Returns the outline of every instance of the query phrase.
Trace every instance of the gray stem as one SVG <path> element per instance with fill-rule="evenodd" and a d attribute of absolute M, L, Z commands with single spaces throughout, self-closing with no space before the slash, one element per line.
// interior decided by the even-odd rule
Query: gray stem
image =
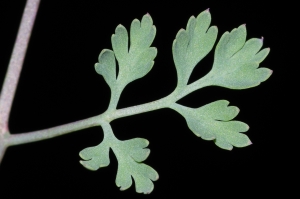
<path fill-rule="evenodd" d="M 27 0 L 27 1 L 22 18 L 18 33 L 13 50 L 2 89 L 0 97 L 0 134 L 4 134 L 8 132 L 8 124 L 9 116 L 13 100 L 18 82 L 20 74 L 23 64 L 30 37 L 36 16 L 39 6 L 40 0 Z"/>

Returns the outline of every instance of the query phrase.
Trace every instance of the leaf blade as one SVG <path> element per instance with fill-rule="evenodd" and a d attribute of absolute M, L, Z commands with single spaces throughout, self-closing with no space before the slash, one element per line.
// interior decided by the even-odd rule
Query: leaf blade
<path fill-rule="evenodd" d="M 262 69 L 258 68 L 259 64 L 265 59 L 268 54 L 270 50 L 269 48 L 260 50 L 263 44 L 263 40 L 261 39 L 253 38 L 246 41 L 246 33 L 247 33 L 245 25 L 240 25 L 237 29 L 233 29 L 230 33 L 228 32 L 224 33 L 221 38 L 217 45 L 215 52 L 215 57 L 213 67 L 207 76 L 210 78 L 210 84 L 213 85 L 220 86 L 232 89 L 243 89 L 250 88 L 256 86 L 265 81 L 269 78 L 272 73 L 271 69 Z"/>
<path fill-rule="evenodd" d="M 153 191 L 154 186 L 152 181 L 156 181 L 158 178 L 158 173 L 151 167 L 141 162 L 147 158 L 151 150 L 144 148 L 150 143 L 146 140 L 141 138 L 130 139 L 132 140 L 119 141 L 118 147 L 114 146 L 113 149 L 118 161 L 118 170 L 116 180 L 116 184 L 122 191 L 128 188 L 132 185 L 132 181 L 131 176 L 135 182 L 136 192 L 141 193 L 147 194 Z"/>
<path fill-rule="evenodd" d="M 219 100 L 196 109 L 190 108 L 176 104 L 170 106 L 184 117 L 190 130 L 197 136 L 205 140 L 214 140 L 215 144 L 221 148 L 228 150 L 232 150 L 233 146 L 238 147 L 244 147 L 250 145 L 251 143 L 250 139 L 245 135 L 241 132 L 247 132 L 249 128 L 247 124 L 239 121 L 231 121 L 238 114 L 239 110 L 237 107 L 227 106 L 229 102 L 225 100 Z"/>
<path fill-rule="evenodd" d="M 196 18 L 192 16 L 189 20 L 187 24 L 186 30 L 182 29 L 178 32 L 174 41 L 172 49 L 175 66 L 177 71 L 178 81 L 178 87 L 184 87 L 187 83 L 190 76 L 195 66 L 209 53 L 213 46 L 215 42 L 217 35 L 218 30 L 215 26 L 209 27 L 211 21 L 211 17 L 210 12 L 207 10 L 200 13 Z"/>
<path fill-rule="evenodd" d="M 119 67 L 119 73 L 117 79 L 117 84 L 123 85 L 120 87 L 125 87 L 129 83 L 146 75 L 151 69 L 155 61 L 153 61 L 157 54 L 157 49 L 150 46 L 155 38 L 156 30 L 151 17 L 149 14 L 145 14 L 142 19 L 141 22 L 136 19 L 132 21 L 130 29 L 130 46 L 128 46 L 128 34 L 126 29 L 124 26 L 120 25 L 116 28 L 115 32 L 112 36 L 112 44 Z"/>

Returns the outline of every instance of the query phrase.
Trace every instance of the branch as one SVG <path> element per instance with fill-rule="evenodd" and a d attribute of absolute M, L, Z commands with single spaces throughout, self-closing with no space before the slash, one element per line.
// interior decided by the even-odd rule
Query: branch
<path fill-rule="evenodd" d="M 0 134 L 4 134 L 8 132 L 8 124 L 9 116 L 13 100 L 18 82 L 21 70 L 23 65 L 24 59 L 28 45 L 34 23 L 37 12 L 39 6 L 40 0 L 27 0 L 27 1 L 22 18 L 18 33 L 13 50 L 12 54 L 7 71 L 0 97 Z"/>

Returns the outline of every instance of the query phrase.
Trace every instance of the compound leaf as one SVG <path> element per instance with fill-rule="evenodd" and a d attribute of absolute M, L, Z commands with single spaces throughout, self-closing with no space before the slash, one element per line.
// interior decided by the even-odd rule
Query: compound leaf
<path fill-rule="evenodd" d="M 228 107 L 229 102 L 225 100 L 220 100 L 211 103 L 199 108 L 195 109 L 186 107 L 176 104 L 171 107 L 181 114 L 186 119 L 188 126 L 193 133 L 199 137 L 206 140 L 215 140 L 215 144 L 221 148 L 231 150 L 233 146 L 238 147 L 244 147 L 252 144 L 248 137 L 240 132 L 245 132 L 249 129 L 248 125 L 242 122 L 238 121 L 230 121 L 238 114 L 239 110 L 237 107 L 231 106 Z"/>
<path fill-rule="evenodd" d="M 232 89 L 244 89 L 256 86 L 262 82 L 268 79 L 272 73 L 271 69 L 263 68 L 258 68 L 260 63 L 265 59 L 269 52 L 268 48 L 260 51 L 263 43 L 263 39 L 252 38 L 246 42 L 246 29 L 245 25 L 240 25 L 237 29 L 233 29 L 230 33 L 226 31 L 222 36 L 216 48 L 215 53 L 215 58 L 212 70 L 210 72 L 208 75 L 211 79 L 211 84 L 220 86 Z"/>
<path fill-rule="evenodd" d="M 211 13 L 207 10 L 200 13 L 197 18 L 193 16 L 189 19 L 186 30 L 182 29 L 178 32 L 174 41 L 172 51 L 178 77 L 177 92 L 167 100 L 165 105 L 175 110 L 184 117 L 190 130 L 196 135 L 206 140 L 214 140 L 215 144 L 221 148 L 230 150 L 234 147 L 244 147 L 250 145 L 251 141 L 243 132 L 249 131 L 248 125 L 242 122 L 232 120 L 239 114 L 239 108 L 232 106 L 228 106 L 229 102 L 225 100 L 216 101 L 196 109 L 183 106 L 175 103 L 170 105 L 173 101 L 177 100 L 195 90 L 210 85 L 216 85 L 234 89 L 243 89 L 255 86 L 268 79 L 271 74 L 271 70 L 266 68 L 258 68 L 260 63 L 265 59 L 269 52 L 269 48 L 261 50 L 263 39 L 253 39 L 246 41 L 246 29 L 244 25 L 223 34 L 216 47 L 213 68 L 206 76 L 187 86 L 189 78 L 194 68 L 211 50 L 216 40 L 218 29 L 214 26 L 210 27 L 211 19 Z M 156 29 L 149 14 L 145 14 L 140 22 L 136 19 L 132 21 L 129 36 L 125 27 L 119 24 L 111 38 L 113 51 L 106 49 L 102 50 L 95 66 L 96 72 L 102 75 L 112 91 L 112 99 L 107 114 L 116 114 L 116 107 L 123 88 L 129 83 L 147 74 L 152 68 L 157 52 L 156 48 L 150 47 L 156 35 Z M 151 153 L 147 147 L 149 143 L 146 139 L 138 138 L 122 141 L 118 140 L 113 134 L 109 121 L 115 117 L 104 117 L 99 122 L 103 128 L 104 134 L 104 141 L 97 146 L 84 149 L 80 152 L 80 156 L 83 160 L 79 162 L 85 167 L 91 170 L 95 170 L 109 165 L 109 147 L 114 151 L 118 161 L 118 169 L 116 179 L 116 185 L 122 190 L 128 189 L 132 184 L 132 178 L 134 179 L 137 193 L 151 193 L 154 187 L 153 182 L 159 178 L 158 173 L 151 167 L 143 163 Z M 117 70 L 116 59 L 120 68 L 117 76 Z"/>
<path fill-rule="evenodd" d="M 182 86 L 186 85 L 191 74 L 195 66 L 199 62 L 209 53 L 213 46 L 215 42 L 217 35 L 218 30 L 215 26 L 209 27 L 211 21 L 211 17 L 210 12 L 207 10 L 202 12 L 195 18 L 194 16 L 190 17 L 185 31 L 184 29 L 179 30 L 173 43 L 173 56 L 177 72 L 178 78 L 178 86 Z"/>
<path fill-rule="evenodd" d="M 158 173 L 151 167 L 141 162 L 148 158 L 150 153 L 150 149 L 146 148 L 150 142 L 148 140 L 141 138 L 135 138 L 130 140 L 120 141 L 113 136 L 112 128 L 106 124 L 102 127 L 105 133 L 105 137 L 102 143 L 97 146 L 87 148 L 81 151 L 79 155 L 84 160 L 79 162 L 85 167 L 91 170 L 96 170 L 102 167 L 108 166 L 110 162 L 109 157 L 109 148 L 113 148 L 112 149 L 116 156 L 118 161 L 118 168 L 116 180 L 116 184 L 121 190 L 125 190 L 129 188 L 132 184 L 132 180 L 131 176 L 135 180 L 136 192 L 141 193 L 147 194 L 151 192 L 155 188 L 152 181 L 156 181 L 158 178 Z"/>

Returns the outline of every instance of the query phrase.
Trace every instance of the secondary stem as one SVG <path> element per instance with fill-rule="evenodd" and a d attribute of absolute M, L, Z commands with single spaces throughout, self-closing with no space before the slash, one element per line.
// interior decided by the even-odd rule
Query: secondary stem
<path fill-rule="evenodd" d="M 209 80 L 210 80 L 210 77 L 207 73 L 207 75 L 190 84 L 186 87 L 187 88 L 182 91 L 184 92 L 182 92 L 178 95 L 177 96 L 176 101 L 177 101 L 187 95 L 195 91 L 196 90 L 203 88 L 207 86 L 211 86 L 212 85 Z"/>
<path fill-rule="evenodd" d="M 18 33 L 13 50 L 11 58 L 9 64 L 7 72 L 3 85 L 0 97 L 0 134 L 4 134 L 4 133 L 8 132 L 8 124 L 9 116 L 13 100 L 18 82 L 21 70 L 23 65 L 24 59 L 29 41 L 32 30 L 40 2 L 40 0 L 27 0 L 27 1 L 22 18 Z"/>
<path fill-rule="evenodd" d="M 123 90 L 125 86 L 121 85 L 116 85 L 116 86 L 111 88 L 111 96 L 109 105 L 108 110 L 116 110 L 119 99 Z"/>

